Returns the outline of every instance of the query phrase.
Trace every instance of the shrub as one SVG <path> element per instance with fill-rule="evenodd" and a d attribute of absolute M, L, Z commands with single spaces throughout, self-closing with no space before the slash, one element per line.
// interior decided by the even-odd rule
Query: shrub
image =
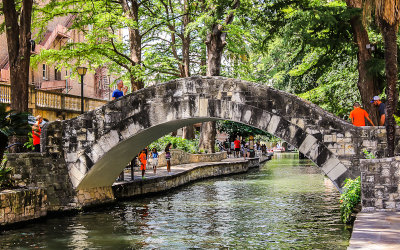
<path fill-rule="evenodd" d="M 30 131 L 28 134 L 28 140 L 25 144 L 24 142 L 24 147 L 32 151 L 34 150 L 33 139 L 32 134 Z"/>
<path fill-rule="evenodd" d="M 343 192 L 340 197 L 340 201 L 341 203 L 340 207 L 341 215 L 341 219 L 343 223 L 350 223 L 352 222 L 352 218 L 351 214 L 353 213 L 355 207 L 360 203 L 361 199 L 361 184 L 360 177 L 355 178 L 354 180 L 350 179 L 346 179 L 344 183 Z"/>
<path fill-rule="evenodd" d="M 368 151 L 369 150 L 363 149 L 363 152 L 366 159 L 375 159 L 376 158 L 374 154 L 373 153 Z"/>
<path fill-rule="evenodd" d="M 165 136 L 160 138 L 149 145 L 150 150 L 155 147 L 159 152 L 164 151 L 166 145 L 170 142 L 171 142 L 172 146 L 172 148 L 180 149 L 186 152 L 191 153 L 197 153 L 198 151 L 198 141 L 197 139 L 191 140 L 184 139 L 180 137 L 176 137 L 168 135 Z"/>

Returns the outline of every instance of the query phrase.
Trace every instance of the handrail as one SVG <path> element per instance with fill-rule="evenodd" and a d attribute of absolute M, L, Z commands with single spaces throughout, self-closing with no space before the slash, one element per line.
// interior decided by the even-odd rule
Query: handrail
<path fill-rule="evenodd" d="M 32 100 L 33 104 L 38 108 L 45 108 L 78 112 L 81 110 L 81 97 L 73 95 L 56 92 L 35 89 L 33 85 L 30 90 L 30 96 L 29 100 Z M 84 105 L 85 111 L 92 110 L 107 103 L 107 101 L 99 99 L 84 97 Z M 11 89 L 9 84 L 0 83 L 0 103 L 10 103 L 10 99 Z"/>

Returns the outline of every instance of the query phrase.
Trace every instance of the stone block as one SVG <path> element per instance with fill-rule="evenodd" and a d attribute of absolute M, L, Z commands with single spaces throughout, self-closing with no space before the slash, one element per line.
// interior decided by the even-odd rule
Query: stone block
<path fill-rule="evenodd" d="M 339 177 L 346 172 L 347 172 L 347 168 L 342 164 L 340 163 L 337 165 L 327 174 L 328 176 L 331 180 L 335 180 Z"/>
<path fill-rule="evenodd" d="M 329 158 L 322 166 L 322 171 L 326 174 L 327 174 L 335 167 L 340 163 L 339 159 L 335 158 Z"/>
<path fill-rule="evenodd" d="M 313 144 L 317 144 L 317 140 L 314 136 L 310 135 L 307 135 L 307 136 L 304 140 L 300 146 L 298 150 L 303 153 L 306 154 L 309 152 L 312 147 L 314 147 L 316 146 Z"/>
<path fill-rule="evenodd" d="M 365 181 L 370 183 L 374 183 L 374 175 L 368 175 L 365 177 Z"/>
<path fill-rule="evenodd" d="M 311 148 L 309 152 L 309 158 L 314 161 L 316 160 L 319 155 L 320 150 L 321 152 L 319 144 L 315 143 Z"/>
<path fill-rule="evenodd" d="M 208 103 L 208 99 L 199 99 L 199 106 L 198 104 L 199 110 L 199 117 L 207 117 L 208 115 L 208 107 L 209 107 Z"/>
<path fill-rule="evenodd" d="M 78 157 L 77 158 L 77 153 L 75 152 L 71 152 L 73 153 L 66 153 L 66 157 L 65 158 L 66 162 L 73 163 L 77 161 Z"/>
<path fill-rule="evenodd" d="M 84 175 L 84 174 L 80 172 L 78 168 L 76 166 L 72 166 L 69 172 L 71 179 L 71 180 L 76 188 L 77 185 L 75 184 L 79 184 L 79 182 L 83 179 Z"/>
<path fill-rule="evenodd" d="M 324 142 L 332 142 L 333 140 L 332 139 L 332 135 L 324 135 L 324 140 L 323 138 Z"/>
<path fill-rule="evenodd" d="M 387 167 L 383 167 L 381 172 L 381 176 L 385 177 L 389 177 L 391 174 L 390 173 L 390 169 Z"/>
<path fill-rule="evenodd" d="M 275 115 L 272 115 L 271 119 L 268 125 L 267 130 L 268 133 L 275 134 L 275 133 L 280 121 L 280 117 Z"/>

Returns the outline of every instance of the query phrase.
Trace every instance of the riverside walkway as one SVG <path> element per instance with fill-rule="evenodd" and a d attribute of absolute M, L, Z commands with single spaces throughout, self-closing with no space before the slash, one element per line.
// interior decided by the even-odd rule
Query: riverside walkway
<path fill-rule="evenodd" d="M 136 166 L 134 169 L 134 177 L 132 181 L 130 168 L 126 168 L 124 171 L 124 180 L 117 180 L 114 185 L 124 184 L 123 183 L 135 181 L 143 181 L 143 180 L 159 178 L 161 177 L 172 176 L 189 171 L 195 168 L 200 167 L 207 166 L 211 164 L 213 165 L 218 162 L 201 162 L 199 163 L 192 163 L 176 165 L 172 165 L 170 175 L 167 171 L 166 166 L 157 167 L 156 174 L 154 174 L 153 168 L 149 164 L 146 166 L 145 179 L 142 179 L 141 172 L 140 168 Z M 217 163 L 243 163 L 247 161 L 246 159 L 242 158 L 228 158 Z M 260 164 L 270 158 L 264 157 L 260 160 Z M 249 159 L 255 159 L 253 158 L 246 158 Z"/>
<path fill-rule="evenodd" d="M 206 178 L 233 174 L 246 173 L 250 168 L 259 167 L 261 163 L 271 158 L 269 156 L 261 159 L 257 158 L 230 158 L 217 162 L 207 162 L 191 163 L 171 166 L 171 172 L 169 175 L 165 166 L 157 168 L 157 172 L 155 175 L 151 167 L 146 169 L 145 178 L 142 179 L 140 170 L 136 167 L 134 170 L 134 177 L 132 181 L 130 170 L 124 172 L 124 181 L 115 181 L 112 187 L 116 199 L 135 197 L 135 196 L 161 192 L 181 186 L 194 181 Z"/>
<path fill-rule="evenodd" d="M 380 212 L 366 213 L 362 212 L 357 214 L 357 218 L 354 224 L 352 236 L 350 242 L 348 249 L 369 249 L 373 250 L 378 249 L 396 249 L 396 250 L 400 249 L 400 212 Z"/>

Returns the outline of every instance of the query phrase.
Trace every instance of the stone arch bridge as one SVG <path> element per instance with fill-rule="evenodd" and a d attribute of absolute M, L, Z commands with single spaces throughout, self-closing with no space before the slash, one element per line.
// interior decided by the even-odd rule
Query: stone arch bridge
<path fill-rule="evenodd" d="M 382 157 L 386 152 L 386 137 L 384 128 L 357 127 L 325 111 L 319 107 L 298 97 L 266 86 L 240 80 L 220 77 L 192 77 L 171 81 L 146 88 L 118 99 L 74 119 L 49 123 L 42 131 L 42 151 L 48 153 L 60 153 L 65 160 L 73 186 L 78 190 L 99 187 L 111 186 L 122 170 L 140 150 L 162 136 L 184 126 L 205 121 L 229 120 L 249 125 L 268 132 L 288 142 L 319 166 L 339 189 L 345 178 L 359 176 L 359 159 L 364 158 L 361 150 L 366 149 Z"/>

